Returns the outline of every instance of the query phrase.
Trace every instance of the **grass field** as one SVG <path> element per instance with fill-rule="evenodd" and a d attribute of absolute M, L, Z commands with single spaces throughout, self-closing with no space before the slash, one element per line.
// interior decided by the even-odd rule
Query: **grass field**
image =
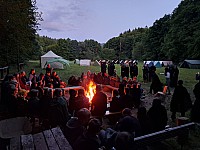
<path fill-rule="evenodd" d="M 89 70 L 92 72 L 100 72 L 100 66 L 80 66 L 72 62 L 71 61 L 70 66 L 71 67 L 65 66 L 63 70 L 55 70 L 59 75 L 63 81 L 67 82 L 70 76 L 74 75 L 76 76 L 80 76 L 82 72 L 86 72 Z M 195 79 L 195 74 L 200 71 L 199 69 L 189 69 L 179 68 L 179 79 L 181 79 L 184 81 L 184 85 L 188 90 L 190 94 L 193 101 L 194 101 L 194 96 L 192 91 L 194 87 L 194 86 L 197 82 Z M 187 142 L 183 148 L 185 150 L 192 150 L 190 149 L 196 150 L 200 150 L 200 141 L 199 143 L 200 135 L 200 130 L 199 128 L 195 130 L 192 130 L 190 133 L 189 139 L 190 137 L 188 144 Z M 46 73 L 45 72 L 45 70 L 40 68 L 40 66 L 39 61 L 30 61 L 28 62 L 27 62 L 23 69 L 28 74 L 33 67 L 36 71 L 36 73 L 38 76 L 40 72 Z M 177 138 L 171 138 L 173 139 L 169 139 L 164 142 L 165 148 L 163 149 L 173 150 L 177 150 L 181 149 L 180 145 L 177 144 L 176 139 Z M 165 83 L 165 79 L 164 75 L 159 74 L 164 72 L 164 68 L 157 68 L 157 73 L 162 83 Z M 142 65 L 141 61 L 138 65 L 139 72 L 138 81 L 142 83 Z M 10 73 L 13 73 L 17 72 L 17 67 L 11 65 L 10 69 Z M 119 65 L 115 65 L 117 72 L 118 75 L 120 75 L 120 67 Z M 142 84 L 142 86 L 148 90 L 150 85 L 150 83 L 146 83 L 148 84 Z"/>
<path fill-rule="evenodd" d="M 92 72 L 100 72 L 100 66 L 80 66 L 72 62 L 70 63 L 70 67 L 68 66 L 64 66 L 64 69 L 60 70 L 60 69 L 55 70 L 59 75 L 63 81 L 67 82 L 70 76 L 74 75 L 76 76 L 80 76 L 82 72 L 86 72 L 89 70 Z M 184 86 L 190 91 L 192 91 L 194 87 L 194 86 L 197 82 L 195 79 L 195 74 L 200 71 L 199 69 L 191 69 L 179 68 L 179 79 L 183 80 L 184 82 Z M 45 70 L 40 68 L 40 64 L 39 61 L 30 61 L 26 63 L 23 69 L 24 70 L 25 70 L 27 74 L 29 73 L 32 68 L 33 68 L 36 70 L 36 74 L 39 75 L 40 71 L 41 72 L 45 73 Z M 157 71 L 156 71 L 162 83 L 165 83 L 165 79 L 164 75 L 160 75 L 160 73 L 164 73 L 164 67 L 160 68 L 157 68 Z M 138 67 L 139 70 L 138 81 L 142 82 L 142 62 L 139 62 Z M 10 73 L 18 72 L 17 71 L 17 67 L 15 66 L 11 66 Z M 117 72 L 117 73 L 120 77 L 120 67 L 119 65 L 115 65 Z M 149 84 L 146 85 L 149 86 Z"/>

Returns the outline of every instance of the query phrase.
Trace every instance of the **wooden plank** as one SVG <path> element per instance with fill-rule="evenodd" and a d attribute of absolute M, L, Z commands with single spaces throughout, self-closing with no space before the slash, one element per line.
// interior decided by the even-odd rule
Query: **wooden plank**
<path fill-rule="evenodd" d="M 21 135 L 21 138 L 22 150 L 34 150 L 34 147 L 33 138 L 31 134 L 27 134 L 29 135 Z"/>
<path fill-rule="evenodd" d="M 144 146 L 149 145 L 156 142 L 163 141 L 163 140 L 178 136 L 179 135 L 183 134 L 188 129 L 194 126 L 196 124 L 192 122 L 193 123 L 190 123 L 186 124 L 171 128 L 166 128 L 168 129 L 163 130 L 153 133 L 138 137 L 134 138 L 135 144 L 138 146 Z"/>
<path fill-rule="evenodd" d="M 52 132 L 56 140 L 56 141 L 58 144 L 61 150 L 72 150 L 72 147 L 71 146 L 63 134 L 63 133 L 60 128 L 61 127 L 58 127 L 51 129 Z"/>
<path fill-rule="evenodd" d="M 34 134 L 33 137 L 35 148 L 37 150 L 42 150 L 40 149 L 44 150 L 48 150 L 48 148 L 44 137 L 43 133 L 39 132 L 41 133 Z"/>
<path fill-rule="evenodd" d="M 59 148 L 52 133 L 50 130 L 46 130 L 44 131 L 43 132 L 44 136 L 46 140 L 47 145 L 49 149 L 50 150 L 59 150 Z"/>
<path fill-rule="evenodd" d="M 20 150 L 21 149 L 20 136 L 16 136 L 18 137 L 11 138 L 10 141 L 10 150 Z"/>

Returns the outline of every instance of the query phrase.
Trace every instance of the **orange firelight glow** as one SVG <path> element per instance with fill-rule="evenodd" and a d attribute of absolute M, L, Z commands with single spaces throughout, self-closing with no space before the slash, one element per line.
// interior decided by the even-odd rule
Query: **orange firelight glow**
<path fill-rule="evenodd" d="M 88 85 L 87 85 L 85 90 L 86 94 L 86 97 L 90 98 L 89 99 L 90 104 L 92 100 L 92 99 L 96 92 L 96 84 L 92 81 L 90 81 Z"/>

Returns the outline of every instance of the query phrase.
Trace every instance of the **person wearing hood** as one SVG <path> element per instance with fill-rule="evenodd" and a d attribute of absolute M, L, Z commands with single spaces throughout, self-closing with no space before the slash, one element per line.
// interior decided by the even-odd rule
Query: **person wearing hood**
<path fill-rule="evenodd" d="M 67 123 L 64 129 L 64 134 L 68 141 L 69 141 L 70 145 L 74 145 L 74 143 L 79 136 L 83 134 L 83 132 L 85 132 L 87 124 L 88 124 L 91 114 L 89 110 L 87 108 L 83 108 L 81 109 L 76 113 L 76 117 L 72 117 Z"/>

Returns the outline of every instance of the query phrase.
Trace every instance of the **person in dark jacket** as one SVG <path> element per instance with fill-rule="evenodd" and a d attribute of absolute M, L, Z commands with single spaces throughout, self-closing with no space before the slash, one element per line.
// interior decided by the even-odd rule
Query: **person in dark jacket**
<path fill-rule="evenodd" d="M 167 112 L 166 108 L 162 105 L 161 104 L 161 100 L 159 99 L 154 99 L 153 102 L 152 106 L 147 113 L 148 116 L 150 120 L 152 128 L 152 131 L 155 132 L 165 129 L 165 127 L 167 124 L 168 117 L 167 116 Z"/>
<path fill-rule="evenodd" d="M 155 94 L 159 91 L 163 92 L 161 91 L 163 91 L 162 88 L 162 84 L 158 76 L 155 71 L 156 71 L 156 67 L 154 65 L 152 68 L 152 82 L 150 86 L 150 92 L 151 94 L 153 90 L 154 94 Z"/>
<path fill-rule="evenodd" d="M 139 109 L 138 107 L 137 118 L 140 124 L 142 132 L 142 135 L 145 135 L 151 133 L 152 129 L 150 121 L 150 119 L 147 115 L 147 111 L 145 107 L 140 107 Z"/>
<path fill-rule="evenodd" d="M 102 90 L 100 85 L 97 85 L 96 88 L 96 93 L 93 98 L 92 101 L 91 108 L 91 112 L 93 116 L 97 116 L 101 118 L 102 117 L 105 115 L 107 108 L 107 98 L 106 94 L 105 94 L 100 90 Z"/>
<path fill-rule="evenodd" d="M 138 68 L 136 63 L 132 63 L 134 64 L 130 66 L 130 72 L 131 78 L 139 76 L 138 75 Z"/>
<path fill-rule="evenodd" d="M 183 85 L 183 81 L 179 79 L 178 84 L 175 88 L 170 104 L 170 111 L 172 112 L 171 119 L 174 120 L 176 119 L 176 112 L 180 112 L 182 117 L 186 116 L 185 115 L 185 112 L 189 110 L 192 106 L 192 104 L 190 96 L 187 90 Z"/>
<path fill-rule="evenodd" d="M 200 106 L 200 79 L 199 81 L 195 86 L 193 92 L 195 96 L 196 99 L 193 106 L 192 105 L 191 116 L 191 121 L 200 123 L 200 108 L 199 110 Z"/>
<path fill-rule="evenodd" d="M 121 109 L 120 101 L 119 98 L 120 100 L 119 96 L 119 92 L 116 90 L 114 90 L 112 94 L 113 94 L 112 97 L 112 101 L 110 103 L 110 107 L 109 111 L 112 112 L 117 112 L 121 111 L 122 107 Z"/>
<path fill-rule="evenodd" d="M 69 120 L 64 128 L 64 134 L 68 141 L 69 141 L 70 145 L 74 145 L 74 143 L 77 139 L 80 136 L 85 132 L 91 115 L 90 111 L 86 108 L 81 108 L 83 109 L 80 109 L 77 113 L 75 117 L 73 117 Z"/>
<path fill-rule="evenodd" d="M 101 142 L 98 136 L 97 136 L 101 128 L 101 123 L 98 119 L 94 118 L 90 120 L 88 124 L 88 128 L 87 131 L 82 134 L 75 142 L 73 146 L 73 149 L 76 150 L 99 150 L 99 149 L 101 146 Z"/>

